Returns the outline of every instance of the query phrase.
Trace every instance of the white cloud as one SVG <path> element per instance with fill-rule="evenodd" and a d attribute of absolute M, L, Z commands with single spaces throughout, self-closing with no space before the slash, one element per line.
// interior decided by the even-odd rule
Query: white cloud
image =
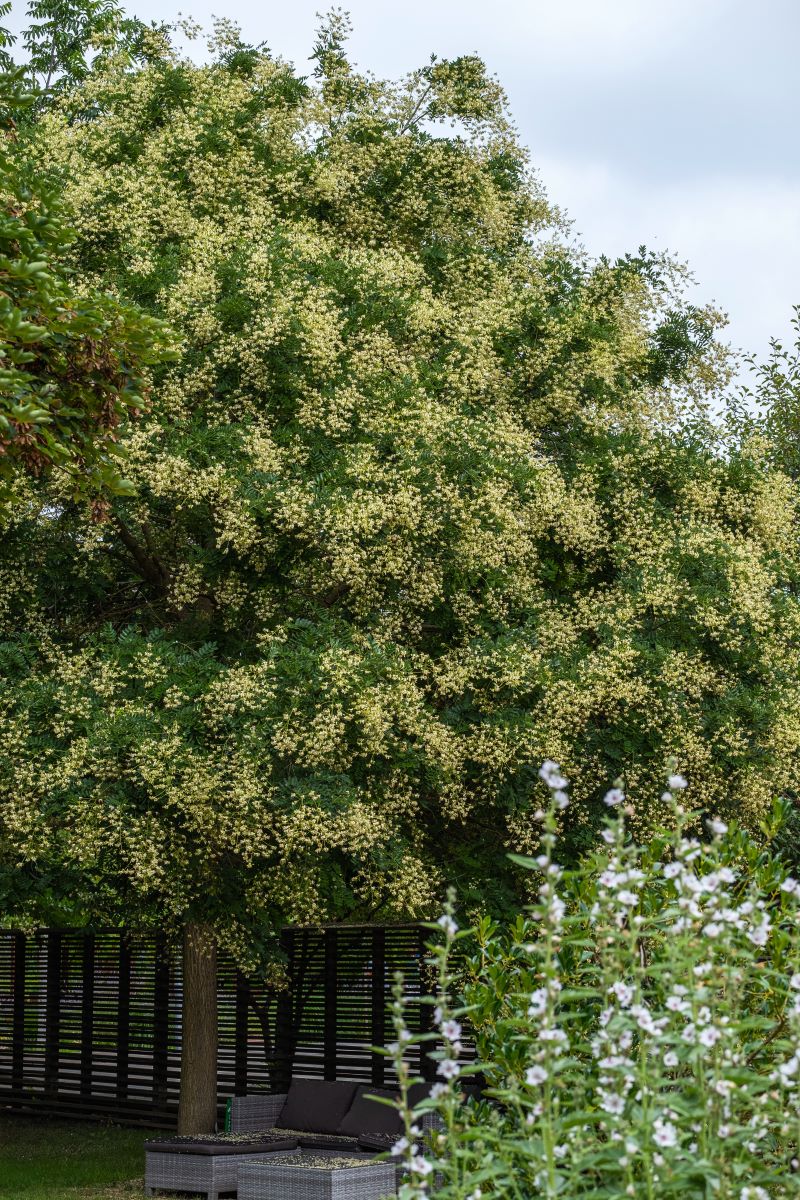
<path fill-rule="evenodd" d="M 521 134 L 554 201 L 568 208 L 592 253 L 618 254 L 645 244 L 670 249 L 689 262 L 699 280 L 697 299 L 713 299 L 731 314 L 731 342 L 764 352 L 771 334 L 787 336 L 792 304 L 800 300 L 800 164 L 794 151 L 800 84 L 795 58 L 800 28 L 799 0 L 643 0 L 440 0 L 341 0 L 354 19 L 352 54 L 362 68 L 394 77 L 426 62 L 432 52 L 445 57 L 477 50 L 508 89 Z M 266 43 L 306 73 L 319 11 L 335 0 L 300 0 L 281 5 L 245 0 L 191 0 L 122 0 L 145 20 L 171 19 L 182 7 L 207 27 L 215 11 L 239 21 L 248 40 Z M 19 4 L 13 25 L 23 23 Z"/>
<path fill-rule="evenodd" d="M 635 250 L 643 243 L 656 250 L 668 250 L 687 260 L 698 282 L 694 293 L 698 301 L 712 300 L 730 315 L 728 335 L 733 345 L 766 354 L 770 336 L 790 338 L 792 306 L 800 301 L 800 182 L 778 178 L 751 178 L 732 175 L 682 179 L 669 186 L 647 182 L 604 163 L 578 162 L 548 157 L 538 162 L 541 176 L 553 200 L 567 209 L 578 235 L 590 253 L 615 255 Z"/>

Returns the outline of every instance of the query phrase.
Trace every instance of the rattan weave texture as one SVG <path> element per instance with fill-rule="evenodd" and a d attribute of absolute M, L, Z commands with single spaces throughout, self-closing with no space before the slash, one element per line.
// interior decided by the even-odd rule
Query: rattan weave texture
<path fill-rule="evenodd" d="M 227 1124 L 230 1132 L 262 1131 L 273 1127 L 286 1103 L 287 1095 L 283 1093 L 258 1093 L 243 1097 L 232 1097 L 229 1103 Z"/>
<path fill-rule="evenodd" d="M 147 1152 L 145 1160 L 145 1193 L 151 1197 L 158 1190 L 206 1193 L 207 1200 L 218 1200 L 220 1193 L 237 1190 L 238 1168 L 254 1155 L 228 1155 L 218 1156 Z M 264 1154 L 262 1150 L 259 1158 L 263 1161 Z"/>
<path fill-rule="evenodd" d="M 281 1156 L 277 1155 L 272 1159 L 250 1159 L 240 1165 L 238 1176 L 238 1200 L 379 1200 L 397 1195 L 397 1173 L 393 1164 L 365 1160 L 362 1165 L 336 1168 L 313 1167 L 281 1162 Z"/>

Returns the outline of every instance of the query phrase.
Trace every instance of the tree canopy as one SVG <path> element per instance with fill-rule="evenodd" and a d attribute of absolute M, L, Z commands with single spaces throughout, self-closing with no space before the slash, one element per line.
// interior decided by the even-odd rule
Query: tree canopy
<path fill-rule="evenodd" d="M 79 286 L 62 262 L 71 238 L 57 194 L 26 161 L 18 144 L 17 121 L 28 119 L 37 98 L 21 68 L 12 69 L 6 60 L 0 79 L 0 190 L 3 200 L 0 210 L 0 518 L 11 505 L 25 479 L 58 468 L 69 495 L 91 500 L 95 514 L 106 505 L 108 492 L 122 493 L 129 487 L 121 476 L 118 442 L 120 423 L 147 405 L 147 368 L 166 352 L 166 334 L 158 320 L 98 288 Z"/>
<path fill-rule="evenodd" d="M 145 62 L 108 54 L 26 129 L 25 153 L 63 189 L 76 235 L 68 260 L 82 288 L 109 287 L 178 331 L 180 356 L 155 370 L 153 410 L 124 433 L 126 471 L 134 493 L 114 499 L 107 522 L 93 527 L 81 507 L 45 484 L 13 516 L 0 547 L 0 814 L 6 899 L 21 913 L 47 902 L 58 912 L 166 922 L 206 919 L 244 963 L 283 919 L 426 914 L 447 881 L 475 908 L 512 906 L 520 884 L 505 854 L 537 844 L 535 770 L 545 756 L 560 760 L 574 784 L 567 836 L 578 850 L 599 819 L 602 781 L 622 775 L 642 830 L 660 819 L 648 785 L 673 752 L 691 778 L 696 802 L 755 824 L 774 791 L 796 785 L 800 722 L 795 498 L 789 480 L 756 441 L 719 446 L 703 407 L 725 378 L 714 313 L 684 303 L 675 264 L 646 253 L 592 263 L 569 242 L 510 125 L 502 90 L 476 57 L 432 62 L 397 85 L 358 73 L 347 59 L 343 18 L 334 15 L 320 32 L 309 78 L 221 23 L 206 66 L 181 58 L 154 32 Z"/>

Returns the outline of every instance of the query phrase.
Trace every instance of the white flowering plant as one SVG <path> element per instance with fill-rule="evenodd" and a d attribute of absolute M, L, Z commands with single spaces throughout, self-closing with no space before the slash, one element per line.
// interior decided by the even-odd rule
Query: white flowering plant
<path fill-rule="evenodd" d="M 573 870 L 561 869 L 555 855 L 561 812 L 568 802 L 567 782 L 555 763 L 544 763 L 541 773 L 551 800 L 540 812 L 540 854 L 517 862 L 538 873 L 538 900 L 509 929 L 484 919 L 473 931 L 458 931 L 452 894 L 429 952 L 438 976 L 432 1034 L 410 1035 L 405 1019 L 407 1000 L 396 996 L 394 1057 L 408 1101 L 409 1047 L 435 1039 L 437 1082 L 430 1097 L 412 1111 L 405 1103 L 406 1135 L 394 1150 L 408 1166 L 401 1194 L 406 1200 L 428 1194 L 439 1198 L 625 1196 L 760 1200 L 800 1194 L 800 887 L 782 864 L 744 831 L 689 809 L 686 779 L 672 770 L 662 800 L 672 815 L 671 827 L 642 846 L 632 840 L 625 825 L 630 812 L 621 782 L 605 795 L 608 811 L 597 850 Z M 484 1085 L 480 1099 L 465 1100 L 464 1081 L 479 1074 Z M 425 1111 L 437 1114 L 439 1130 L 422 1136 L 419 1123 Z M 462 1030 L 468 1023 L 474 1054 L 465 1052 Z"/>

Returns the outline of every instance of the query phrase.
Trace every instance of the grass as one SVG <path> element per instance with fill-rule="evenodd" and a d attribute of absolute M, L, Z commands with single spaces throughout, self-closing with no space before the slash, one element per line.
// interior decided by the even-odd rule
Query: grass
<path fill-rule="evenodd" d="M 143 1143 L 153 1133 L 116 1126 L 42 1119 L 34 1120 L 0 1116 L 0 1200 L 144 1200 L 143 1179 L 144 1156 Z"/>

